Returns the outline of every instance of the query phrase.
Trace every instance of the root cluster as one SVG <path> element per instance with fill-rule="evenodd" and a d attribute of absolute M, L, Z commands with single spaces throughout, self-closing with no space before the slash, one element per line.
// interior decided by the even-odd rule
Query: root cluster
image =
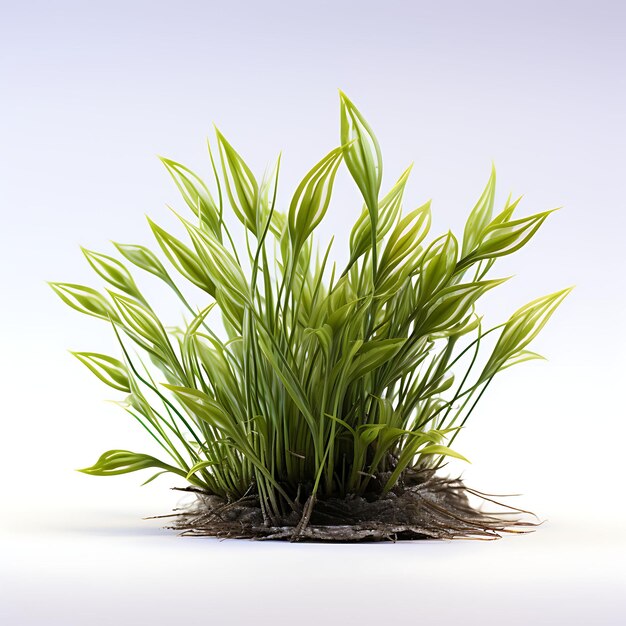
<path fill-rule="evenodd" d="M 278 520 L 269 520 L 264 517 L 257 495 L 248 495 L 232 503 L 192 487 L 183 490 L 196 493 L 196 500 L 186 508 L 175 510 L 173 524 L 168 527 L 180 531 L 182 535 L 293 541 L 348 542 L 411 539 L 498 539 L 504 533 L 527 533 L 538 524 L 530 520 L 531 513 L 498 502 L 490 496 L 468 488 L 461 479 L 452 479 L 431 474 L 405 478 L 403 484 L 384 496 L 378 496 L 317 499 L 309 497 L 300 511 L 294 511 Z M 490 512 L 482 510 L 487 504 L 497 510 Z M 475 506 L 469 499 L 477 501 Z"/>

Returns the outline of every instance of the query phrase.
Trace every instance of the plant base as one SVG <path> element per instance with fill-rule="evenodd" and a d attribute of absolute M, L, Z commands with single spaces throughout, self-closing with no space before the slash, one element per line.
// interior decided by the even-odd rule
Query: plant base
<path fill-rule="evenodd" d="M 308 500 L 301 509 L 278 520 L 265 520 L 257 495 L 246 496 L 237 501 L 227 502 L 218 497 L 193 488 L 182 489 L 196 493 L 197 499 L 189 506 L 174 513 L 175 523 L 167 528 L 181 531 L 181 535 L 274 540 L 333 542 L 350 542 L 411 539 L 499 539 L 503 533 L 523 533 L 531 531 L 538 524 L 523 518 L 533 514 L 495 501 L 489 496 L 466 487 L 461 480 L 437 476 L 432 472 L 427 476 L 413 476 L 393 491 L 383 496 L 369 498 L 354 496 L 343 499 Z M 498 510 L 490 513 L 481 510 L 485 503 L 496 506 Z M 470 496 L 480 501 L 478 506 L 472 506 Z"/>

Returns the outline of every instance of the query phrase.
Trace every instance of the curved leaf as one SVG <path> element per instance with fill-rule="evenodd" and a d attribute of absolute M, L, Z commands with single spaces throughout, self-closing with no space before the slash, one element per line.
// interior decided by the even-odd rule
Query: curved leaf
<path fill-rule="evenodd" d="M 425 309 L 417 324 L 421 332 L 430 334 L 437 333 L 455 326 L 467 317 L 472 311 L 472 307 L 477 300 L 489 290 L 505 282 L 508 278 L 503 279 L 490 280 L 464 284 L 453 285 L 444 289 L 437 294 Z"/>
<path fill-rule="evenodd" d="M 392 188 L 384 198 L 380 200 L 378 210 L 377 239 L 379 243 L 390 230 L 400 214 L 403 194 L 408 178 L 413 166 L 411 165 L 405 170 Z M 371 219 L 369 209 L 365 206 L 359 218 L 352 229 L 350 237 L 350 251 L 351 255 L 350 266 L 359 257 L 370 249 L 372 244 L 371 229 Z"/>
<path fill-rule="evenodd" d="M 492 259 L 510 254 L 522 248 L 534 235 L 553 210 L 516 220 L 500 221 L 490 224 L 483 232 L 479 244 L 475 250 L 460 262 L 459 269 L 465 268 L 478 261 L 485 259 Z"/>
<path fill-rule="evenodd" d="M 122 263 L 110 256 L 92 251 L 81 247 L 83 253 L 91 266 L 105 281 L 123 291 L 138 298 L 142 297 L 130 273 Z"/>
<path fill-rule="evenodd" d="M 159 157 L 171 176 L 188 206 L 201 221 L 206 224 L 213 233 L 220 238 L 221 235 L 221 228 L 219 211 L 205 183 L 193 172 L 188 168 L 179 163 L 163 157 Z"/>
<path fill-rule="evenodd" d="M 334 179 L 343 155 L 342 148 L 336 148 L 316 164 L 307 174 L 298 186 L 291 202 L 288 215 L 289 233 L 295 249 L 297 250 L 322 220 L 327 210 L 330 200 Z"/>
<path fill-rule="evenodd" d="M 447 234 L 433 241 L 424 253 L 420 266 L 418 288 L 418 298 L 421 304 L 428 300 L 438 291 L 447 285 L 455 271 L 458 252 L 458 244 L 454 235 L 449 231 Z"/>
<path fill-rule="evenodd" d="M 348 378 L 352 380 L 361 378 L 373 370 L 381 366 L 395 356 L 406 341 L 405 337 L 372 341 L 363 344 L 350 366 Z"/>
<path fill-rule="evenodd" d="M 491 356 L 481 374 L 480 381 L 484 382 L 497 373 L 513 355 L 517 354 L 527 346 L 538 334 L 548 321 L 556 309 L 573 288 L 568 288 L 536 299 L 520 308 L 513 314 L 505 325 Z"/>
<path fill-rule="evenodd" d="M 466 224 L 463 238 L 462 255 L 464 257 L 470 253 L 481 239 L 482 233 L 490 222 L 494 203 L 496 178 L 495 165 L 492 165 L 490 177 L 486 186 L 482 194 L 477 203 L 471 212 Z"/>
<path fill-rule="evenodd" d="M 420 456 L 425 455 L 438 455 L 447 456 L 459 459 L 465 462 L 470 463 L 468 459 L 459 453 L 446 446 L 437 444 L 433 444 L 425 447 L 420 450 L 419 451 Z"/>
<path fill-rule="evenodd" d="M 147 247 L 135 244 L 122 244 L 114 242 L 112 243 L 125 258 L 136 266 L 158 277 L 168 284 L 172 284 L 171 278 L 163 265 L 156 255 Z"/>
<path fill-rule="evenodd" d="M 66 304 L 80 312 L 109 321 L 118 319 L 116 312 L 105 298 L 97 290 L 77 284 L 65 283 L 56 283 L 52 282 L 48 284 Z"/>
<path fill-rule="evenodd" d="M 77 470 L 83 473 L 98 476 L 110 476 L 123 474 L 154 467 L 185 477 L 185 472 L 180 469 L 163 462 L 149 455 L 136 453 L 125 450 L 109 450 L 101 455 L 96 463 L 90 467 Z"/>
<path fill-rule="evenodd" d="M 138 335 L 156 346 L 166 350 L 169 345 L 169 341 L 163 325 L 154 313 L 141 303 L 131 298 L 110 291 L 111 296 L 122 316 L 124 322 Z"/>
<path fill-rule="evenodd" d="M 130 387 L 129 380 L 126 368 L 122 362 L 112 357 L 98 353 L 86 352 L 71 352 L 76 357 L 98 377 L 102 381 L 113 388 L 121 391 L 130 392 Z"/>
<path fill-rule="evenodd" d="M 362 194 L 370 213 L 372 225 L 376 233 L 378 220 L 378 196 L 382 179 L 382 156 L 378 142 L 371 128 L 362 115 L 344 93 L 340 91 L 341 113 L 341 142 L 344 147 L 344 159 L 351 174 Z"/>
<path fill-rule="evenodd" d="M 169 260 L 178 272 L 198 287 L 211 295 L 215 295 L 215 285 L 211 280 L 208 274 L 197 255 L 192 252 L 187 246 L 153 222 L 148 218 L 149 224 L 161 248 Z"/>
<path fill-rule="evenodd" d="M 255 178 L 252 172 L 238 153 L 225 138 L 220 131 L 216 128 L 220 158 L 224 175 L 227 193 L 233 210 L 239 219 L 253 234 L 257 234 L 259 226 L 257 222 L 257 208 L 259 189 Z"/>

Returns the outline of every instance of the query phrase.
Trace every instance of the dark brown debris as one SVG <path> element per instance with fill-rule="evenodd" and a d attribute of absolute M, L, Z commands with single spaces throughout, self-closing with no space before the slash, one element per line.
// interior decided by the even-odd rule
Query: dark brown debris
<path fill-rule="evenodd" d="M 461 479 L 452 479 L 431 474 L 405 481 L 402 486 L 383 496 L 366 498 L 358 496 L 325 499 L 309 497 L 301 511 L 292 513 L 270 523 L 264 520 L 258 497 L 254 495 L 248 495 L 235 502 L 227 502 L 215 496 L 194 488 L 183 489 L 196 493 L 197 499 L 190 506 L 175 511 L 172 528 L 187 536 L 211 536 L 223 538 L 331 542 L 349 542 L 412 539 L 498 539 L 505 533 L 529 533 L 538 523 L 530 520 L 531 513 L 495 501 L 491 496 L 466 487 Z M 486 502 L 497 507 L 498 511 L 487 513 L 479 505 Z M 478 501 L 477 507 L 471 503 L 469 496 Z"/>

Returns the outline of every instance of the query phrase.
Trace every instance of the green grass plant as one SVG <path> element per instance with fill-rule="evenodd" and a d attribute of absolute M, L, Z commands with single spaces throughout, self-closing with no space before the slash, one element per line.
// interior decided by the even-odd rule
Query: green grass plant
<path fill-rule="evenodd" d="M 70 283 L 50 283 L 64 303 L 111 326 L 120 346 L 116 357 L 93 352 L 73 353 L 102 381 L 121 394 L 120 405 L 140 424 L 158 452 L 148 454 L 110 449 L 82 473 L 106 477 L 146 469 L 157 470 L 146 482 L 168 472 L 195 487 L 232 502 L 253 490 L 267 520 L 275 521 L 298 507 L 302 497 L 382 496 L 399 485 L 407 469 L 438 468 L 447 457 L 465 458 L 451 445 L 496 375 L 512 365 L 541 357 L 527 348 L 571 289 L 564 289 L 529 302 L 496 327 L 485 329 L 476 307 L 481 297 L 507 280 L 489 276 L 497 260 L 525 246 L 552 212 L 517 217 L 518 199 L 508 199 L 500 212 L 494 214 L 495 170 L 468 218 L 462 238 L 449 233 L 430 238 L 431 202 L 403 213 L 403 195 L 411 168 L 406 169 L 389 189 L 381 193 L 383 169 L 381 150 L 369 123 L 343 92 L 340 96 L 340 145 L 329 152 L 302 179 L 284 212 L 278 208 L 279 164 L 259 182 L 235 148 L 217 131 L 217 151 L 208 146 L 216 194 L 189 168 L 169 159 L 161 159 L 190 211 L 189 217 L 177 216 L 185 232 L 184 241 L 149 219 L 149 224 L 165 262 L 143 245 L 114 243 L 120 258 L 83 249 L 87 261 L 108 286 L 105 292 Z M 319 251 L 312 236 L 330 210 L 334 179 L 340 167 L 348 169 L 363 202 L 350 235 L 348 263 L 340 268 L 331 259 L 331 244 Z M 161 280 L 186 310 L 186 323 L 173 329 L 163 323 L 140 290 L 129 268 L 139 269 Z M 189 303 L 185 281 L 197 288 L 199 306 Z M 241 228 L 243 245 L 235 245 L 234 228 Z"/>

